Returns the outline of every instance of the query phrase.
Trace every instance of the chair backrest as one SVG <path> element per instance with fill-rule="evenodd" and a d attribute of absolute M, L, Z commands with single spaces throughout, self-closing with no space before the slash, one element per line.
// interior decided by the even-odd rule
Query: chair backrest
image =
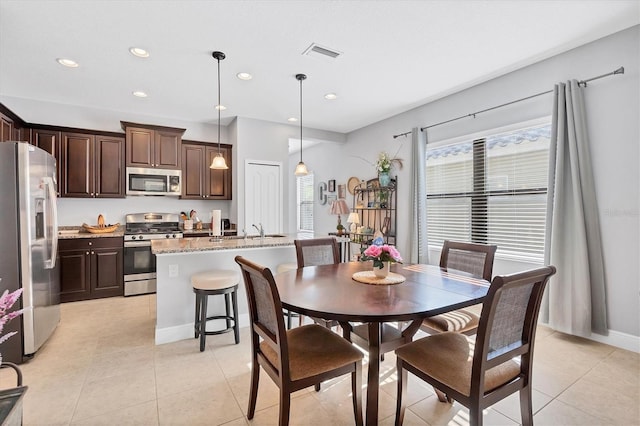
<path fill-rule="evenodd" d="M 294 242 L 296 250 L 298 269 L 307 266 L 314 266 L 340 263 L 340 257 L 338 243 L 334 237 L 328 238 L 320 238 L 300 240 L 295 240 Z"/>
<path fill-rule="evenodd" d="M 537 321 L 543 294 L 548 280 L 556 271 L 555 266 L 547 266 L 515 274 L 495 277 L 483 302 L 483 306 L 476 336 L 471 381 L 471 395 L 484 388 L 485 371 L 519 356 L 520 356 L 521 377 L 530 377 Z"/>
<path fill-rule="evenodd" d="M 457 242 L 445 240 L 442 249 L 440 261 L 440 267 L 449 270 L 456 270 L 468 273 L 476 277 L 491 281 L 495 253 L 497 249 L 497 245 L 490 245 L 475 243 Z"/>
<path fill-rule="evenodd" d="M 283 379 L 289 379 L 289 370 L 288 347 L 281 301 L 273 275 L 270 269 L 250 261 L 240 256 L 236 256 L 235 261 L 240 265 L 245 284 L 248 301 L 252 336 L 251 340 L 254 353 L 260 353 L 260 337 L 279 355 L 280 365 L 273 366 L 280 374 Z"/>

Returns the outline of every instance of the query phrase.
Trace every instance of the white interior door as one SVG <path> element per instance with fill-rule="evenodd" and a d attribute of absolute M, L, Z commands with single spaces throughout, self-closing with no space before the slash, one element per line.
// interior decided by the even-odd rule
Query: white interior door
<path fill-rule="evenodd" d="M 283 225 L 282 186 L 282 165 L 279 163 L 247 160 L 245 167 L 245 228 L 249 234 L 257 233 L 257 231 L 252 225 L 254 224 L 259 227 L 259 223 L 262 223 L 265 234 L 281 233 Z"/>

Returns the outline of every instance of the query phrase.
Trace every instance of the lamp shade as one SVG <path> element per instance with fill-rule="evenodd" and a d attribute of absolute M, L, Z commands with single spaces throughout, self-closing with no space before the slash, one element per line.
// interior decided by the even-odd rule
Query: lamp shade
<path fill-rule="evenodd" d="M 331 206 L 330 213 L 334 215 L 341 215 L 350 213 L 350 211 L 344 199 L 339 199 L 335 201 L 334 201 Z"/>
<path fill-rule="evenodd" d="M 348 223 L 357 224 L 355 225 L 360 224 L 360 220 L 359 215 L 357 212 L 354 212 L 350 213 L 348 218 L 347 221 Z"/>

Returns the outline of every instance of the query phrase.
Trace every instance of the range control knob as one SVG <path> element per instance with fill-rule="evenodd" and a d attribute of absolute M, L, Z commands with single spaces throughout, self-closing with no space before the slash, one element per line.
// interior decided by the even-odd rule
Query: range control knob
<path fill-rule="evenodd" d="M 172 238 L 176 238 L 176 234 L 174 234 L 173 233 Z"/>
<path fill-rule="evenodd" d="M 168 239 L 169 237 L 170 239 L 170 235 L 168 234 L 164 236 Z"/>

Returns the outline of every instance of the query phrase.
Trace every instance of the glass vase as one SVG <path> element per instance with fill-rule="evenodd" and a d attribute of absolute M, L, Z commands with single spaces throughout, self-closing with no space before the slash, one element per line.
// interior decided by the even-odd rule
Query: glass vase
<path fill-rule="evenodd" d="M 391 178 L 388 172 L 380 172 L 378 176 L 379 183 L 381 187 L 385 187 L 389 186 L 391 179 Z"/>

